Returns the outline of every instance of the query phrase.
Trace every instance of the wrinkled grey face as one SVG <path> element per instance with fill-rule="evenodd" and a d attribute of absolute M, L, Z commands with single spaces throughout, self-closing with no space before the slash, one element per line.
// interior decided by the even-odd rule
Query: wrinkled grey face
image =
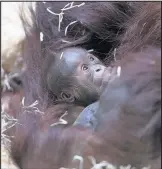
<path fill-rule="evenodd" d="M 89 81 L 95 85 L 96 87 L 100 89 L 102 87 L 103 83 L 103 78 L 106 77 L 106 78 L 104 81 L 104 83 L 108 82 L 112 72 L 114 73 L 112 68 L 108 67 L 108 68 L 103 65 L 103 64 L 98 58 L 91 54 L 87 51 L 81 48 L 70 48 L 66 49 L 58 55 L 60 58 L 64 63 L 64 66 L 67 68 L 63 70 L 70 72 L 69 75 L 74 76 L 81 82 L 85 81 Z M 67 72 L 65 73 L 69 74 Z"/>

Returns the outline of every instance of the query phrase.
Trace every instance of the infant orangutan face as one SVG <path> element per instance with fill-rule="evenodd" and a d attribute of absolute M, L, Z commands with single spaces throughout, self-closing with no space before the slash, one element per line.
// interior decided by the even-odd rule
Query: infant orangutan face
<path fill-rule="evenodd" d="M 116 68 L 108 67 L 104 66 L 102 62 L 96 57 L 88 52 L 88 51 L 81 48 L 77 48 L 76 47 L 72 48 L 68 48 L 63 51 L 60 55 L 60 58 L 63 62 L 64 60 L 64 66 L 66 66 L 66 69 L 63 69 L 67 71 L 66 73 L 70 75 L 68 76 L 75 76 L 78 82 L 85 83 L 85 81 L 92 83 L 98 88 L 100 89 L 113 80 L 116 75 Z M 70 74 L 68 73 L 69 71 L 70 73 Z"/>
<path fill-rule="evenodd" d="M 79 102 L 81 99 L 82 103 L 87 98 L 89 97 L 88 101 L 89 100 L 96 101 L 104 88 L 111 80 L 112 82 L 112 75 L 113 77 L 116 73 L 116 69 L 109 67 L 104 66 L 102 62 L 96 57 L 88 52 L 88 51 L 81 48 L 80 48 L 72 47 L 74 48 L 69 48 L 65 49 L 59 53 L 56 54 L 55 61 L 54 63 L 49 63 L 49 69 L 47 75 L 47 84 L 49 88 L 55 95 L 63 100 L 63 98 L 66 98 L 66 100 L 70 98 L 73 100 L 77 99 Z M 79 94 L 79 99 L 78 97 Z"/>
<path fill-rule="evenodd" d="M 103 64 L 98 58 L 91 54 L 87 51 L 81 48 L 70 48 L 66 49 L 61 53 L 60 58 L 63 62 L 64 60 L 64 64 L 67 68 L 66 70 L 70 71 L 71 72 L 71 76 L 75 76 L 76 77 L 78 81 L 82 82 L 84 81 L 88 81 L 92 82 L 95 86 L 99 87 L 102 85 L 102 81 L 104 73 L 106 68 Z"/>

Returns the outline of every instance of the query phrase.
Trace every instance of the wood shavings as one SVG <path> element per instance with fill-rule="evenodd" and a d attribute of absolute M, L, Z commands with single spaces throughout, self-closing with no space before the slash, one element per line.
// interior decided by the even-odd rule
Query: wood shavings
<path fill-rule="evenodd" d="M 18 120 L 14 118 L 13 117 L 8 115 L 5 111 L 7 105 L 6 105 L 7 103 L 6 104 L 2 104 L 1 111 L 1 118 L 2 126 L 1 137 L 1 141 L 2 141 L 4 145 L 9 145 L 7 144 L 11 142 L 11 140 L 9 139 L 13 138 L 13 136 L 9 136 L 4 133 L 9 129 L 13 127 L 17 124 L 21 125 L 23 124 L 18 123 Z"/>
<path fill-rule="evenodd" d="M 113 165 L 105 161 L 103 161 L 99 163 L 94 165 L 91 169 L 104 169 L 102 168 L 111 169 L 116 169 Z"/>
<path fill-rule="evenodd" d="M 73 6 L 74 2 L 71 2 L 66 5 L 65 6 L 63 9 L 60 9 L 63 11 L 71 9 L 76 7 L 80 7 L 86 4 L 84 2 L 78 5 L 74 5 Z"/>
<path fill-rule="evenodd" d="M 90 53 L 94 51 L 94 49 L 90 49 L 89 51 L 88 49 L 88 53 Z"/>
<path fill-rule="evenodd" d="M 91 169 L 103 169 L 101 168 L 106 167 L 106 169 L 116 169 L 116 167 L 109 163 L 105 161 L 103 161 L 99 163 L 97 163 L 95 158 L 91 156 L 88 157 L 93 166 Z"/>
<path fill-rule="evenodd" d="M 43 36 L 44 36 L 42 32 L 40 32 L 40 41 L 43 41 Z"/>
<path fill-rule="evenodd" d="M 5 74 L 4 76 L 3 85 L 3 92 L 8 91 L 13 91 L 13 90 L 9 83 L 9 79 L 10 79 L 8 75 Z"/>
<path fill-rule="evenodd" d="M 63 15 L 65 14 L 64 11 L 77 7 L 80 7 L 84 5 L 85 3 L 84 2 L 78 5 L 74 5 L 74 2 L 71 2 L 69 3 L 62 8 L 60 13 L 56 13 L 52 11 L 51 11 L 49 7 L 47 9 L 48 12 L 59 17 L 59 22 L 58 29 L 59 33 L 61 29 L 61 23 L 63 19 Z M 74 22 L 76 22 L 75 20 Z M 67 27 L 66 28 L 67 30 Z M 65 31 L 66 33 L 66 30 Z"/>
<path fill-rule="evenodd" d="M 72 43 L 72 42 L 64 40 L 65 39 L 61 39 L 62 42 L 64 43 L 68 43 L 68 44 Z"/>
<path fill-rule="evenodd" d="M 33 112 L 43 114 L 45 113 L 41 111 L 37 108 L 39 107 L 36 107 L 39 103 L 37 100 L 33 103 L 31 105 L 27 106 L 24 105 L 25 98 L 23 96 L 22 102 L 21 102 L 23 107 L 21 108 L 25 109 L 24 113 L 25 112 L 33 111 L 31 112 L 35 111 Z"/>
<path fill-rule="evenodd" d="M 83 157 L 76 155 L 73 157 L 73 162 L 75 160 L 79 160 L 80 161 L 79 165 L 79 169 L 85 169 L 83 167 L 84 161 Z"/>
<path fill-rule="evenodd" d="M 59 18 L 59 22 L 58 31 L 60 32 L 61 23 L 63 19 L 63 14 L 65 13 L 62 12 L 58 14 L 59 13 L 55 13 L 50 10 L 48 6 L 47 10 L 48 12 L 54 15 L 57 15 Z"/>
<path fill-rule="evenodd" d="M 64 52 L 62 52 L 60 56 L 60 58 L 61 60 Z"/>
<path fill-rule="evenodd" d="M 121 67 L 119 65 L 117 68 L 117 76 L 120 77 L 121 73 Z"/>
<path fill-rule="evenodd" d="M 2 92 L 11 91 L 15 90 L 11 87 L 10 82 L 10 80 L 11 82 L 13 78 L 18 77 L 19 77 L 19 73 L 17 73 L 11 74 L 13 73 L 6 74 L 5 71 L 1 72 L 1 80 Z M 3 70 L 2 66 L 1 69 L 2 70 Z"/>
<path fill-rule="evenodd" d="M 97 163 L 95 158 L 91 156 L 88 156 L 89 159 L 93 166 L 91 169 L 104 169 L 102 168 L 107 169 L 138 169 L 135 167 L 133 167 L 129 164 L 125 166 L 122 165 L 118 167 L 106 161 L 103 161 L 99 163 Z M 143 169 L 151 169 L 151 167 L 149 166 L 147 167 L 140 168 Z"/>
<path fill-rule="evenodd" d="M 128 166 L 120 166 L 120 169 L 131 169 L 131 165 L 126 165 Z"/>
<path fill-rule="evenodd" d="M 76 23 L 77 22 L 79 21 L 74 21 L 70 23 L 65 29 L 65 37 L 67 34 L 67 30 L 70 25 L 71 27 L 71 25 Z"/>
<path fill-rule="evenodd" d="M 68 114 L 67 111 L 59 118 L 59 121 L 55 123 L 50 125 L 51 127 L 59 124 L 68 124 L 68 122 L 62 118 Z"/>
<path fill-rule="evenodd" d="M 147 166 L 149 167 L 144 167 L 141 169 L 151 169 L 151 166 Z"/>
<path fill-rule="evenodd" d="M 1 145 L 1 169 L 19 169 L 14 163 L 9 154 L 8 150 L 9 148 L 2 144 Z"/>

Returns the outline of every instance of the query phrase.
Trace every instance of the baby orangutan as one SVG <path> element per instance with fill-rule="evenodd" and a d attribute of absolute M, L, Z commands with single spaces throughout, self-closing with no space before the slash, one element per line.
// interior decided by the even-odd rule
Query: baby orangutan
<path fill-rule="evenodd" d="M 55 58 L 54 60 L 52 56 L 48 62 L 47 63 L 48 67 L 46 72 L 47 72 L 46 78 L 46 82 L 49 89 L 56 98 L 57 102 L 73 103 L 77 105 L 86 106 L 98 100 L 103 88 L 108 82 L 112 80 L 112 77 L 116 76 L 116 68 L 107 67 L 103 65 L 103 64 L 98 58 L 91 54 L 86 50 L 81 48 L 76 47 L 72 47 L 64 50 L 63 51 L 56 54 Z M 106 76 L 106 81 L 104 81 L 104 80 Z"/>

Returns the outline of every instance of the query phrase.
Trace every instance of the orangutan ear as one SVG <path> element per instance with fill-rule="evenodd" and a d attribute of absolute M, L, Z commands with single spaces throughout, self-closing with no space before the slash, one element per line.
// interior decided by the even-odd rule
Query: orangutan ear
<path fill-rule="evenodd" d="M 75 98 L 73 94 L 67 91 L 65 92 L 61 92 L 60 99 L 63 101 L 70 102 L 71 103 L 75 101 Z"/>

